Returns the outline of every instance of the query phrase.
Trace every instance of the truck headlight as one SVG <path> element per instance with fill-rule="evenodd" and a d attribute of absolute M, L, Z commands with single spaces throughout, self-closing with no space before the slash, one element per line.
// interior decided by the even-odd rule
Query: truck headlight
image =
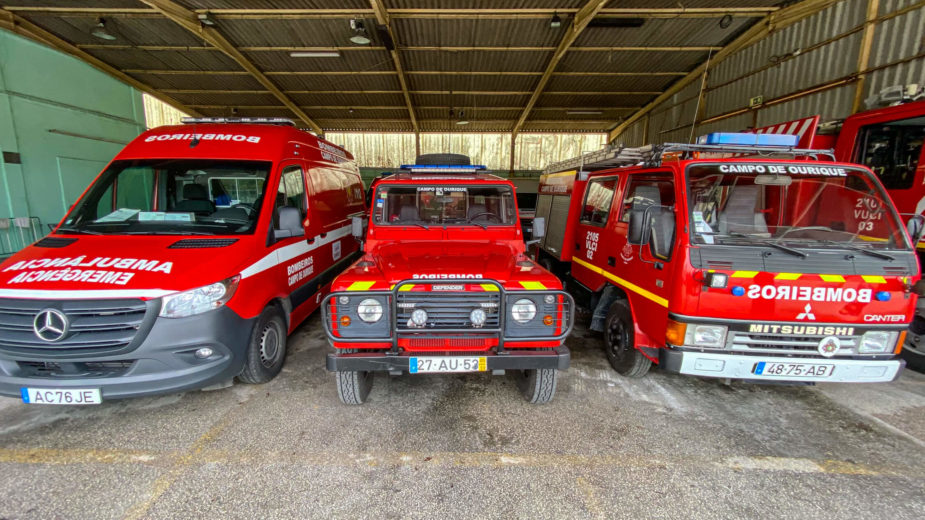
<path fill-rule="evenodd" d="M 523 299 L 517 300 L 511 308 L 511 313 L 512 317 L 516 322 L 524 324 L 533 319 L 536 315 L 536 307 L 533 301 L 524 297 Z"/>
<path fill-rule="evenodd" d="M 357 313 L 361 320 L 367 323 L 374 323 L 381 319 L 383 312 L 382 304 L 377 299 L 369 298 L 361 301 L 357 308 Z"/>
<path fill-rule="evenodd" d="M 231 299 L 241 279 L 240 274 L 231 278 L 205 286 L 174 294 L 163 297 L 161 310 L 159 316 L 167 318 L 181 318 L 200 314 L 221 307 Z"/>
<path fill-rule="evenodd" d="M 725 348 L 727 331 L 727 326 L 689 324 L 686 330 L 684 344 L 688 346 L 695 346 L 699 347 L 720 349 Z"/>
<path fill-rule="evenodd" d="M 864 354 L 885 353 L 892 352 L 894 346 L 897 340 L 897 332 L 875 331 L 868 331 L 861 336 L 858 348 L 858 354 Z"/>

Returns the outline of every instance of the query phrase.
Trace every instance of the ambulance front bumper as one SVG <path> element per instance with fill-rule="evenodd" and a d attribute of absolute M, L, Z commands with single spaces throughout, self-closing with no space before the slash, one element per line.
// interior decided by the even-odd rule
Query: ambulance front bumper
<path fill-rule="evenodd" d="M 660 359 L 660 367 L 669 372 L 702 377 L 774 382 L 821 382 L 866 383 L 888 382 L 896 379 L 905 365 L 905 361 L 898 359 L 881 360 L 812 358 L 806 357 L 788 357 L 780 356 L 728 354 L 672 349 L 662 349 Z M 785 365 L 787 369 L 792 365 L 802 365 L 792 370 L 784 370 L 782 374 L 769 373 L 763 369 L 773 364 Z M 804 374 L 818 371 L 826 375 L 821 376 Z M 795 376 L 794 372 L 799 372 L 804 375 Z"/>

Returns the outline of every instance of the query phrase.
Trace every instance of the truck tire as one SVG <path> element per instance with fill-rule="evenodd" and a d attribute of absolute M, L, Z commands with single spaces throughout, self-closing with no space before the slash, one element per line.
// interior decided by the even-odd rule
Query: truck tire
<path fill-rule="evenodd" d="M 340 371 L 335 373 L 338 395 L 342 403 L 349 405 L 359 405 L 365 402 L 373 384 L 373 372 L 369 371 L 362 372 L 358 371 Z"/>
<path fill-rule="evenodd" d="M 281 312 L 276 306 L 270 305 L 263 310 L 255 323 L 245 355 L 245 362 L 244 367 L 237 379 L 248 384 L 260 384 L 268 382 L 274 378 L 281 370 L 285 360 L 287 341 L 287 329 Z"/>
<path fill-rule="evenodd" d="M 531 369 L 517 372 L 516 374 L 518 387 L 527 402 L 534 404 L 542 404 L 547 403 L 552 400 L 557 386 L 558 370 L 554 369 Z"/>
<path fill-rule="evenodd" d="M 922 316 L 916 315 L 908 330 L 906 339 L 902 350 L 901 355 L 906 361 L 906 367 L 921 372 L 925 372 L 925 320 Z"/>
<path fill-rule="evenodd" d="M 641 353 L 635 346 L 634 325 L 631 311 L 626 301 L 621 299 L 614 302 L 611 307 L 606 318 L 604 334 L 604 345 L 607 358 L 613 369 L 625 377 L 638 378 L 646 374 L 653 363 Z"/>
<path fill-rule="evenodd" d="M 424 154 L 417 156 L 415 165 L 470 165 L 471 163 L 470 159 L 467 155 L 450 153 L 433 153 L 429 154 Z"/>

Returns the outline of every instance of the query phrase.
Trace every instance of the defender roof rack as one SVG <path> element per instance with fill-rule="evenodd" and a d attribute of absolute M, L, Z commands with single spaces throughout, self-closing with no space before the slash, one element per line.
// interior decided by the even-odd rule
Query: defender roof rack
<path fill-rule="evenodd" d="M 485 165 L 439 165 L 401 165 L 400 170 L 405 172 L 416 173 L 441 174 L 475 174 L 488 169 Z"/>
<path fill-rule="evenodd" d="M 295 123 L 292 119 L 277 117 L 268 118 L 266 117 L 185 117 L 180 120 L 184 124 L 222 123 L 264 124 L 296 127 Z"/>
<path fill-rule="evenodd" d="M 810 157 L 819 161 L 821 156 L 826 156 L 835 161 L 834 150 L 806 149 L 796 148 L 796 142 L 785 144 L 774 144 L 782 142 L 783 134 L 736 134 L 722 133 L 705 135 L 698 140 L 705 144 L 670 143 L 637 147 L 629 147 L 609 145 L 600 150 L 583 154 L 579 156 L 550 164 L 543 172 L 548 174 L 572 169 L 584 171 L 593 171 L 621 166 L 642 165 L 649 167 L 659 167 L 666 154 L 679 154 L 681 159 L 691 159 L 696 152 L 716 154 L 731 154 L 735 157 L 758 156 L 762 157 L 780 155 L 795 157 Z"/>

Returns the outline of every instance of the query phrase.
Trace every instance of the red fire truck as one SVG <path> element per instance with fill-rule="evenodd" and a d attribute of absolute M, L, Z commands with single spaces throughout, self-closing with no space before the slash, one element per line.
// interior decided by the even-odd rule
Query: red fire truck
<path fill-rule="evenodd" d="M 559 280 L 526 256 L 512 182 L 483 172 L 484 166 L 470 166 L 467 159 L 459 164 L 427 164 L 428 156 L 420 156 L 416 165 L 402 166 L 399 172 L 375 180 L 369 219 L 354 219 L 354 234 L 364 239 L 364 256 L 334 281 L 324 309 L 324 323 L 335 352 L 327 356 L 327 368 L 335 372 L 339 397 L 347 405 L 365 402 L 376 371 L 387 371 L 392 375 L 459 372 L 514 373 L 524 397 L 531 403 L 549 402 L 556 390 L 557 372 L 568 367 L 570 353 L 563 343 L 573 324 L 573 300 L 563 291 Z M 544 219 L 534 221 L 534 236 L 543 235 Z"/>
<path fill-rule="evenodd" d="M 606 354 L 613 367 L 624 376 L 643 376 L 654 362 L 669 371 L 705 377 L 781 382 L 872 382 L 893 380 L 904 364 L 896 357 L 917 299 L 911 290 L 919 275 L 916 258 L 906 230 L 876 177 L 864 167 L 818 159 L 827 152 L 796 149 L 794 136 L 743 134 L 706 135 L 706 145 L 669 144 L 635 149 L 611 148 L 556 165 L 541 180 L 537 216 L 549 218 L 550 228 L 539 245 L 537 261 L 563 275 L 578 304 L 594 311 L 590 329 L 603 332 Z M 912 226 L 918 234 L 922 221 L 915 219 Z M 864 208 L 865 215 L 855 215 L 854 208 Z"/>
<path fill-rule="evenodd" d="M 332 279 L 358 256 L 359 245 L 350 235 L 350 216 L 365 213 L 362 183 L 352 156 L 339 147 L 293 127 L 289 120 L 226 120 L 195 119 L 182 126 L 159 127 L 142 134 L 123 149 L 85 191 L 53 233 L 0 264 L 0 395 L 21 396 L 26 403 L 88 404 L 107 399 L 166 393 L 226 384 L 234 378 L 250 383 L 266 382 L 279 373 L 285 359 L 287 335 L 320 305 Z"/>

